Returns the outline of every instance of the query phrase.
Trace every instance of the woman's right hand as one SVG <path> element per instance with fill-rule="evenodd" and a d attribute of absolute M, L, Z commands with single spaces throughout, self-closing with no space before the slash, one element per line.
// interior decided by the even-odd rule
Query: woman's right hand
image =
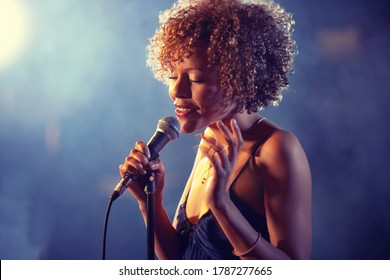
<path fill-rule="evenodd" d="M 125 158 L 124 163 L 119 166 L 119 171 L 122 178 L 128 173 L 132 175 L 138 174 L 145 175 L 147 171 L 153 171 L 155 174 L 156 191 L 155 195 L 155 199 L 162 199 L 162 191 L 164 186 L 165 174 L 165 168 L 162 162 L 159 158 L 149 162 L 148 160 L 150 157 L 150 151 L 147 145 L 143 141 L 139 141 L 135 143 L 135 148 L 131 150 L 129 156 Z M 141 177 L 128 187 L 128 189 L 142 207 L 146 205 L 146 195 L 144 189 L 146 181 Z"/>

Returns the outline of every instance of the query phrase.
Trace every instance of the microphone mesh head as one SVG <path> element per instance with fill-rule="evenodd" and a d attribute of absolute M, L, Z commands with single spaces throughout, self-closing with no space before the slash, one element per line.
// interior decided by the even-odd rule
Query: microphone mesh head
<path fill-rule="evenodd" d="M 181 127 L 179 122 L 176 118 L 171 116 L 167 116 L 159 120 L 158 124 L 157 125 L 157 130 L 167 135 L 171 141 L 179 137 Z"/>

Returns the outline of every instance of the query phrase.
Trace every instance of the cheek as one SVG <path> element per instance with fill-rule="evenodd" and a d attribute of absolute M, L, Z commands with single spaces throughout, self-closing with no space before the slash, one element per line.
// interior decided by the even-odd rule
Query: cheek
<path fill-rule="evenodd" d="M 174 100 L 175 99 L 173 95 L 172 88 L 172 87 L 169 83 L 168 90 L 168 94 L 170 99 Z"/>
<path fill-rule="evenodd" d="M 220 105 L 223 94 L 222 90 L 218 89 L 220 88 L 215 86 L 213 87 L 209 87 L 198 94 L 194 95 L 194 99 L 201 105 L 209 106 Z"/>
<path fill-rule="evenodd" d="M 219 93 L 214 93 L 214 95 L 206 100 L 203 107 L 208 116 L 212 116 L 212 118 L 221 119 L 219 118 L 224 118 L 233 114 L 236 112 L 237 104 L 238 104 L 236 100 L 229 100 L 226 102 L 223 100 L 224 96 L 222 92 L 217 92 Z"/>

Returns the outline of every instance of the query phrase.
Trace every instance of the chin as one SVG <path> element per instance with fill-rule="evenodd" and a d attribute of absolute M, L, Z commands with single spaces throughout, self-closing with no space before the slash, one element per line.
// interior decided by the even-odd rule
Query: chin
<path fill-rule="evenodd" d="M 188 127 L 187 128 L 184 124 L 184 126 L 182 126 L 181 131 L 181 133 L 186 134 L 190 134 L 195 132 L 198 130 Z"/>
<path fill-rule="evenodd" d="M 196 121 L 186 121 L 184 122 L 180 122 L 181 124 L 181 132 L 184 134 L 190 134 L 200 130 L 206 127 L 198 127 L 201 125 Z"/>

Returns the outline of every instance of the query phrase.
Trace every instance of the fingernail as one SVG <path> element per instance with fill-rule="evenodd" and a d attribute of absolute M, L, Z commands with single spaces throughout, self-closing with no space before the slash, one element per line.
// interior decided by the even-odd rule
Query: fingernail
<path fill-rule="evenodd" d="M 138 171 L 143 175 L 145 174 L 145 170 L 142 168 L 144 168 L 142 164 L 138 163 L 137 166 Z"/>
<path fill-rule="evenodd" d="M 226 125 L 220 120 L 218 121 L 219 125 L 224 126 Z"/>
<path fill-rule="evenodd" d="M 237 126 L 238 126 L 238 124 L 236 120 L 236 119 L 233 118 L 232 121 L 233 119 L 233 124 Z"/>

